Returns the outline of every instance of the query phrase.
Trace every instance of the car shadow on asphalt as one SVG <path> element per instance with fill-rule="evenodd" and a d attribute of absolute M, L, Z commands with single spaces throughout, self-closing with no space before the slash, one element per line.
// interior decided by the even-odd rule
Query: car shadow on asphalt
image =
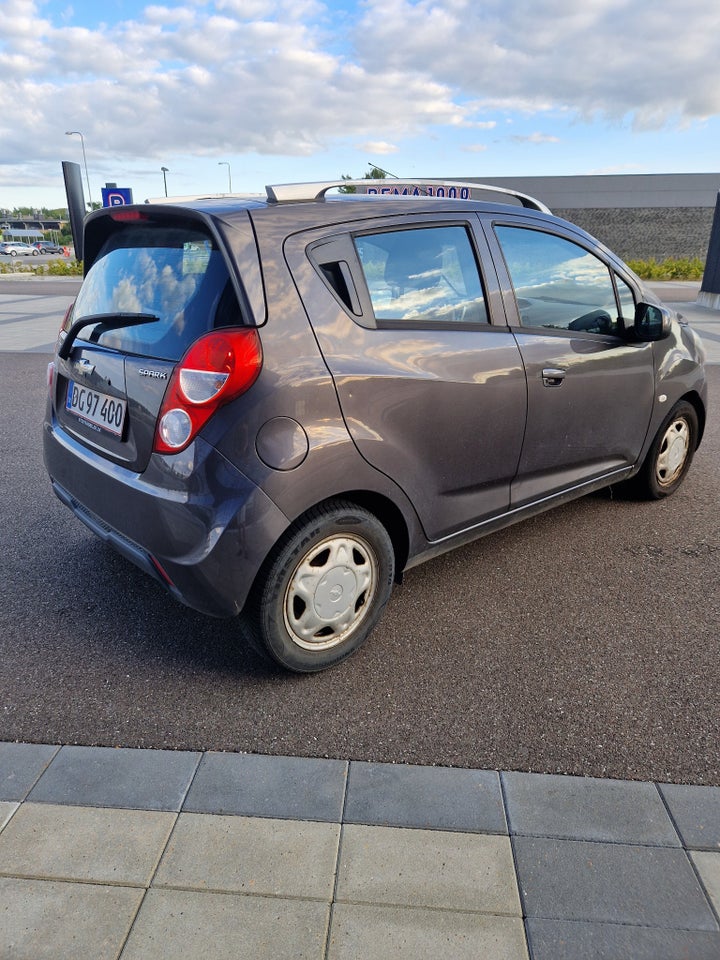
<path fill-rule="evenodd" d="M 73 634 L 101 653 L 120 644 L 132 656 L 164 660 L 169 667 L 190 666 L 196 671 L 224 673 L 231 672 L 241 677 L 261 679 L 277 675 L 278 669 L 248 645 L 241 634 L 238 618 L 220 619 L 209 617 L 187 608 L 168 594 L 160 584 L 135 567 L 106 544 L 92 538 L 73 545 L 64 552 L 64 573 L 71 569 L 75 583 L 93 583 L 92 598 L 85 595 L 68 604 L 66 579 L 57 584 L 57 597 L 63 599 L 61 617 L 73 620 Z"/>

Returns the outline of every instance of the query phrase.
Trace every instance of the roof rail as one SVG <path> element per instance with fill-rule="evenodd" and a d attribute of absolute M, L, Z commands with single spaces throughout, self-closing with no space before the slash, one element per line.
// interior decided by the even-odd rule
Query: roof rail
<path fill-rule="evenodd" d="M 146 198 L 144 204 L 178 204 L 202 201 L 245 200 L 249 200 L 264 201 L 266 198 L 260 193 L 211 193 L 208 192 L 199 194 L 178 196 L 166 196 Z"/>
<path fill-rule="evenodd" d="M 489 184 L 467 181 L 455 180 L 423 179 L 371 179 L 328 181 L 271 185 L 266 186 L 267 199 L 272 203 L 305 202 L 324 199 L 327 192 L 333 189 L 349 186 L 367 188 L 391 188 L 393 193 L 400 192 L 398 188 L 406 187 L 406 193 L 413 189 L 413 194 L 422 195 L 437 196 L 438 187 L 443 189 L 441 196 L 447 196 L 446 191 L 454 190 L 456 197 L 467 199 L 472 198 L 470 191 L 487 191 L 510 196 L 518 200 L 523 207 L 550 214 L 550 209 L 539 200 L 518 191 Z M 469 191 L 467 197 L 460 197 L 459 188 Z"/>

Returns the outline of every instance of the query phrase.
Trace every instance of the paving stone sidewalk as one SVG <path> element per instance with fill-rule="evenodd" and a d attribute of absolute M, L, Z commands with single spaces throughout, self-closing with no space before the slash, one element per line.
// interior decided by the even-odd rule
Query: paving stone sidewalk
<path fill-rule="evenodd" d="M 225 960 L 307 958 L 314 960 L 464 960 L 477 957 L 508 960 L 716 960 L 720 955 L 720 788 L 289 757 L 0 743 L 0 956 L 5 960 Z"/>

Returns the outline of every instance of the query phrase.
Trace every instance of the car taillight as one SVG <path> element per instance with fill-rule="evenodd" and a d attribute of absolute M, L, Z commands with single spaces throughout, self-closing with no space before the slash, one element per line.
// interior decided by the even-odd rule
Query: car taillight
<path fill-rule="evenodd" d="M 217 409 L 235 399 L 252 386 L 260 372 L 262 365 L 262 353 L 259 335 L 255 329 L 209 332 L 191 346 L 174 371 L 165 394 L 159 416 L 153 450 L 160 453 L 178 453 L 189 444 Z"/>
<path fill-rule="evenodd" d="M 137 210 L 113 208 L 110 214 L 110 218 L 117 222 L 129 222 L 134 221 L 149 220 L 149 217 L 145 214 Z"/>
<path fill-rule="evenodd" d="M 53 394 L 53 390 L 55 374 L 56 367 L 54 361 L 49 361 L 47 368 L 47 383 L 48 393 L 52 399 Z"/>
<path fill-rule="evenodd" d="M 55 346 L 55 353 L 57 353 L 60 347 L 70 326 L 69 319 L 70 318 L 76 302 L 73 300 L 68 307 L 66 311 L 60 328 L 58 332 L 58 335 Z"/>

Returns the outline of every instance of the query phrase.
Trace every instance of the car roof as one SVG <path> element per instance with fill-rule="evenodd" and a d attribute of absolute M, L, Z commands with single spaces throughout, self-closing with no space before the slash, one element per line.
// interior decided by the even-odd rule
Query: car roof
<path fill-rule="evenodd" d="M 325 200 L 330 191 L 337 189 L 343 192 L 331 199 L 347 200 L 359 196 L 392 197 L 421 197 L 437 199 L 460 199 L 469 200 L 478 192 L 510 197 L 521 206 L 550 214 L 549 208 L 541 201 L 522 192 L 505 187 L 471 181 L 430 179 L 412 180 L 394 178 L 381 180 L 376 179 L 325 181 L 271 185 L 265 187 L 265 196 L 257 194 L 244 194 L 196 195 L 191 197 L 169 198 L 157 198 L 146 202 L 155 204 L 168 203 L 186 205 L 204 201 L 233 200 L 246 203 L 273 204 L 319 201 Z"/>
<path fill-rule="evenodd" d="M 329 181 L 266 186 L 266 196 L 255 194 L 235 194 L 199 195 L 184 197 L 153 198 L 134 206 L 132 210 L 157 213 L 169 207 L 176 213 L 183 210 L 211 219 L 231 221 L 238 216 L 246 217 L 250 213 L 254 219 L 267 217 L 287 223 L 289 230 L 341 223 L 349 218 L 353 220 L 410 214 L 449 213 L 462 216 L 471 211 L 518 213 L 543 219 L 553 213 L 540 201 L 521 192 L 473 182 L 449 180 L 392 180 Z M 96 211 L 87 220 L 92 220 L 104 214 L 120 218 L 118 211 L 130 209 L 114 207 Z M 348 187 L 379 192 L 328 194 L 335 189 Z M 498 194 L 500 199 L 479 199 L 476 194 Z"/>

